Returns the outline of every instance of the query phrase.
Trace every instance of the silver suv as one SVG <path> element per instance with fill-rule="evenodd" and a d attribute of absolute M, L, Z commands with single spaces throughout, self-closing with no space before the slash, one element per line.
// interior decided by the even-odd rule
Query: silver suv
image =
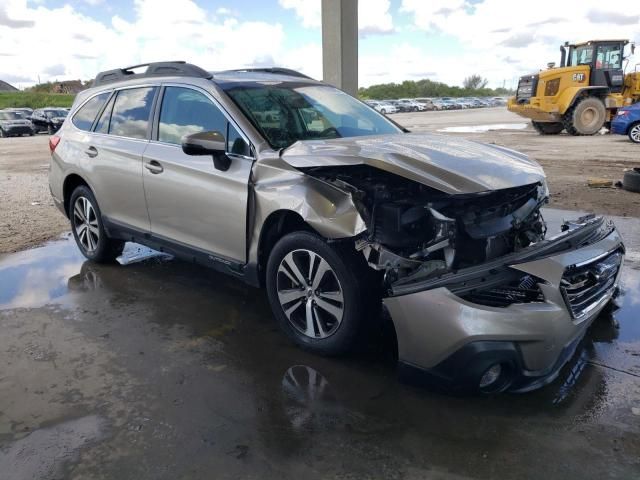
<path fill-rule="evenodd" d="M 320 355 L 346 353 L 384 315 L 390 316 L 395 329 L 400 369 L 403 374 L 417 373 L 452 388 L 485 392 L 532 390 L 552 380 L 571 355 L 590 324 L 615 293 L 625 251 L 614 225 L 592 216 L 565 223 L 560 234 L 548 238 L 540 207 L 547 202 L 548 192 L 542 167 L 522 154 L 494 145 L 484 145 L 446 136 L 410 133 L 372 108 L 337 89 L 290 70 L 271 68 L 210 73 L 186 62 L 167 62 L 154 64 L 99 73 L 92 88 L 79 94 L 63 127 L 51 140 L 50 186 L 54 201 L 69 219 L 79 249 L 90 261 L 111 261 L 122 252 L 124 241 L 134 241 L 225 272 L 258 286 L 266 286 L 273 313 L 285 333 L 297 344 Z"/>

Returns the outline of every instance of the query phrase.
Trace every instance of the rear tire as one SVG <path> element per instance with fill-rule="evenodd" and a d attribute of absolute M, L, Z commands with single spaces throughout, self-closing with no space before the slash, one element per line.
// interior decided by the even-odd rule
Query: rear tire
<path fill-rule="evenodd" d="M 88 259 L 98 263 L 111 263 L 123 252 L 125 242 L 109 238 L 106 233 L 98 204 L 92 192 L 87 186 L 80 185 L 73 192 L 69 204 L 69 210 L 68 214 L 71 224 L 73 235 L 77 245 L 83 255 Z"/>
<path fill-rule="evenodd" d="M 638 122 L 630 126 L 628 132 L 628 136 L 631 141 L 635 143 L 640 143 L 640 122 Z"/>
<path fill-rule="evenodd" d="M 323 355 L 339 355 L 351 350 L 364 322 L 375 314 L 375 305 L 380 302 L 371 283 L 372 274 L 365 261 L 355 250 L 329 244 L 319 236 L 309 232 L 300 231 L 286 235 L 277 242 L 269 257 L 266 272 L 266 286 L 271 308 L 281 328 L 294 343 L 306 350 Z"/>
<path fill-rule="evenodd" d="M 561 122 L 557 122 L 549 123 L 532 121 L 532 126 L 539 134 L 544 135 L 555 135 L 560 134 L 564 130 L 564 126 Z"/>
<path fill-rule="evenodd" d="M 572 135 L 593 135 L 599 132 L 604 125 L 606 118 L 606 109 L 604 103 L 598 97 L 588 96 L 577 100 L 575 104 L 567 111 L 563 117 L 563 124 L 568 133 Z"/>

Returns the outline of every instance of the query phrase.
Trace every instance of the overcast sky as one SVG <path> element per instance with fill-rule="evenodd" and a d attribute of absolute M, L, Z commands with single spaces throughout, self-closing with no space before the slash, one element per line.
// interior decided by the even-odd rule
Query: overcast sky
<path fill-rule="evenodd" d="M 0 78 L 23 88 L 38 81 L 93 78 L 97 71 L 151 61 L 184 59 L 210 70 L 277 65 L 297 69 L 316 78 L 322 78 L 320 0 L 0 0 Z M 607 2 L 591 0 L 359 0 L 359 84 L 363 86 L 384 82 L 426 78 L 459 85 L 468 74 L 478 73 L 489 79 L 491 86 L 512 86 L 519 75 L 536 71 L 551 61 L 559 61 L 559 45 L 566 40 L 577 41 L 595 38 L 626 38 L 640 40 L 640 0 L 622 0 Z M 640 63 L 640 48 L 633 61 Z"/>

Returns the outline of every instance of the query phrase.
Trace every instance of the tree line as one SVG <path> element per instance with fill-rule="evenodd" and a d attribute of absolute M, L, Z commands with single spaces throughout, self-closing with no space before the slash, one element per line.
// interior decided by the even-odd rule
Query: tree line
<path fill-rule="evenodd" d="M 410 98 L 433 97 L 472 97 L 495 96 L 504 96 L 514 94 L 513 90 L 502 88 L 491 89 L 486 87 L 487 81 L 478 75 L 473 75 L 466 78 L 463 83 L 464 87 L 446 85 L 447 84 L 426 79 L 416 81 L 408 80 L 398 83 L 390 83 L 373 85 L 365 88 L 360 88 L 358 92 L 360 98 L 367 99 L 387 99 Z"/>

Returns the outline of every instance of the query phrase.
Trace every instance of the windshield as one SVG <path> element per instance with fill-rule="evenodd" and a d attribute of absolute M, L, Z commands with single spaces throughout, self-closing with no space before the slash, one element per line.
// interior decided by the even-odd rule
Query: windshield
<path fill-rule="evenodd" d="M 571 47 L 570 60 L 570 66 L 587 65 L 591 64 L 593 56 L 593 45 L 582 45 L 584 46 Z"/>
<path fill-rule="evenodd" d="M 66 117 L 68 113 L 66 110 L 47 110 L 45 113 L 48 118 L 61 117 Z"/>
<path fill-rule="evenodd" d="M 285 148 L 299 140 L 328 139 L 394 133 L 398 133 L 402 130 L 371 108 L 338 89 L 329 86 L 273 82 L 222 85 L 226 92 L 254 125 L 274 148 Z"/>
<path fill-rule="evenodd" d="M 0 112 L 0 120 L 6 121 L 11 120 L 18 120 L 23 118 L 16 112 Z"/>

